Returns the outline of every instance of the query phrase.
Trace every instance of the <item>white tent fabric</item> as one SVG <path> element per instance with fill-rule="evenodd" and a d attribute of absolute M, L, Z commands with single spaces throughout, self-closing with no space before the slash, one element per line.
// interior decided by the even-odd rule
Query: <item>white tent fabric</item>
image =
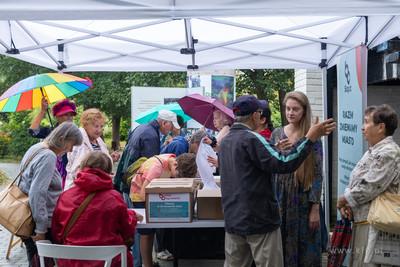
<path fill-rule="evenodd" d="M 61 60 L 66 67 L 61 71 L 185 71 L 191 68 L 202 70 L 264 68 L 318 68 L 321 61 L 321 42 L 327 43 L 327 55 L 328 67 L 335 65 L 338 54 L 366 42 L 369 48 L 400 35 L 400 2 L 392 0 L 372 1 L 351 0 L 325 1 L 307 0 L 301 1 L 293 0 L 273 1 L 213 0 L 193 1 L 173 0 L 169 1 L 153 0 L 71 0 L 67 1 L 23 0 L 15 0 L 0 4 L 0 48 L 0 53 L 56 70 L 61 67 Z M 181 54 L 182 47 L 189 51 L 194 48 L 195 54 Z M 20 54 L 10 54 L 13 44 Z M 58 52 L 60 44 L 64 44 L 63 52 Z M 193 38 L 199 41 L 194 43 Z"/>

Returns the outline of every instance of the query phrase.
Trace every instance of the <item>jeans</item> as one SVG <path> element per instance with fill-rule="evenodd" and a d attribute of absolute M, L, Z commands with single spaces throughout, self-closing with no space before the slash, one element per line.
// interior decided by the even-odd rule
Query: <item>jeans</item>
<path fill-rule="evenodd" d="M 157 229 L 156 232 L 154 240 L 154 251 L 157 252 L 161 252 L 165 250 L 166 249 L 164 245 L 163 241 L 165 230 L 166 229 L 160 228 L 162 229 Z"/>
<path fill-rule="evenodd" d="M 140 251 L 140 235 L 136 230 L 134 235 L 135 243 L 131 248 L 133 250 L 131 251 L 134 261 L 134 267 L 142 267 L 142 259 Z M 133 204 L 130 198 L 129 199 L 129 194 L 128 194 L 124 192 L 123 195 L 123 197 L 126 204 L 127 202 L 128 208 L 129 209 L 130 209 L 134 208 Z M 144 213 L 143 216 L 145 216 Z"/>
<path fill-rule="evenodd" d="M 37 252 L 37 248 L 32 238 L 25 239 L 21 238 L 22 242 L 25 244 L 27 255 L 29 266 L 30 267 L 32 267 L 31 262 L 32 258 L 34 257 Z M 51 228 L 49 228 L 48 227 L 47 232 L 45 235 L 45 239 L 51 241 L 53 244 L 53 239 L 51 235 Z"/>

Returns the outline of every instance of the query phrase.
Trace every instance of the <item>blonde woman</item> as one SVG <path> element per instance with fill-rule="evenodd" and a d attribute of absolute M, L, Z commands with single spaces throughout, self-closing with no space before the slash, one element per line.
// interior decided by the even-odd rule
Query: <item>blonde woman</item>
<path fill-rule="evenodd" d="M 282 223 L 281 228 L 284 257 L 285 266 L 321 266 L 321 245 L 319 207 L 322 183 L 322 144 L 319 138 L 314 144 L 313 150 L 296 172 L 292 173 L 276 175 L 276 193 L 281 209 Z M 312 111 L 307 97 L 303 92 L 294 91 L 287 94 L 284 100 L 286 108 L 286 117 L 289 123 L 288 125 L 274 130 L 271 136 L 271 141 L 283 150 L 287 149 L 299 139 L 305 136 L 311 126 Z"/>
<path fill-rule="evenodd" d="M 107 147 L 103 140 L 99 137 L 103 134 L 103 129 L 106 119 L 105 115 L 99 110 L 95 108 L 85 110 L 81 115 L 80 120 L 82 127 L 78 129 L 81 131 L 83 138 L 83 142 L 81 146 L 75 146 L 72 152 L 68 153 L 68 164 L 66 168 L 67 172 L 67 176 L 65 185 L 64 190 L 67 190 L 72 187 L 75 186 L 74 182 L 80 169 L 81 163 L 84 157 L 92 151 L 101 151 L 109 156 L 110 160 L 114 162 L 118 161 L 120 154 L 117 150 L 110 155 L 108 151 Z M 109 175 L 113 178 L 115 175 L 114 171 Z"/>

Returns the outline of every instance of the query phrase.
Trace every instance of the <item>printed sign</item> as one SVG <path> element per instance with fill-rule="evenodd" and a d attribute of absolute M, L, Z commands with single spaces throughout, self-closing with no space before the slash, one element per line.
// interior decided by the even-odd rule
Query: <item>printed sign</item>
<path fill-rule="evenodd" d="M 364 110 L 366 103 L 366 76 L 367 50 L 365 46 L 360 46 L 343 54 L 338 59 L 337 64 L 338 86 L 337 90 L 338 100 L 338 119 L 337 123 L 338 135 L 338 197 L 344 193 L 346 187 L 350 181 L 350 175 L 358 161 L 362 158 L 364 149 L 364 138 L 361 128 L 363 124 L 364 114 Z M 338 212 L 338 219 L 340 219 L 340 212 Z"/>
<path fill-rule="evenodd" d="M 160 193 L 156 194 L 148 194 L 149 206 L 149 222 L 190 222 L 190 193 Z"/>

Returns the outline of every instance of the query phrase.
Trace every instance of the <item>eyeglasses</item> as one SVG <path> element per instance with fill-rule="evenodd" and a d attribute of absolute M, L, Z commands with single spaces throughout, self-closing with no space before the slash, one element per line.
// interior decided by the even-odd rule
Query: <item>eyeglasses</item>
<path fill-rule="evenodd" d="M 255 111 L 257 112 L 261 115 L 260 116 L 263 114 L 263 110 L 257 110 L 259 111 Z"/>

